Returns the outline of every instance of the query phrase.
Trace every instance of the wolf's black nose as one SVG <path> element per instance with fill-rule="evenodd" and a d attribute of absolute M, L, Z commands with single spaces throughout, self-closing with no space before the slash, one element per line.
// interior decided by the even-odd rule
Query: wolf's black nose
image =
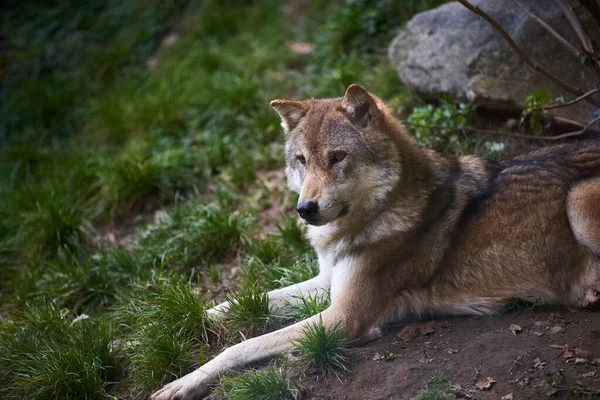
<path fill-rule="evenodd" d="M 300 216 L 301 217 L 305 219 L 309 219 L 313 217 L 317 214 L 318 210 L 318 205 L 316 202 L 312 201 L 300 201 L 297 205 L 297 211 Z"/>

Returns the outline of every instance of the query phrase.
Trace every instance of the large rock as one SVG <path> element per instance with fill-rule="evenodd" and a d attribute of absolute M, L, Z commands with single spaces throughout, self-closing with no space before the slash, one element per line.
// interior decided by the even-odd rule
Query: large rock
<path fill-rule="evenodd" d="M 492 109 L 518 111 L 525 97 L 538 89 L 546 87 L 553 98 L 563 95 L 567 98 L 574 97 L 533 70 L 512 50 L 498 32 L 480 16 L 473 13 L 457 2 L 452 2 L 434 9 L 415 15 L 393 41 L 389 49 L 389 58 L 408 87 L 426 96 L 436 96 L 448 94 L 455 98 Z M 521 48 L 536 62 L 542 65 L 567 82 L 584 90 L 593 88 L 594 76 L 579 60 L 540 25 L 526 14 L 511 0 L 474 0 L 470 2 L 478 6 L 499 22 Z M 521 0 L 524 4 L 572 43 L 579 45 L 573 29 L 554 0 Z M 594 107 L 585 102 L 580 102 L 576 109 L 569 108 L 567 112 L 570 118 L 582 121 L 591 120 Z M 593 30 L 593 39 L 597 44 L 600 37 L 598 30 Z M 587 21 L 592 22 L 580 8 L 578 12 Z"/>

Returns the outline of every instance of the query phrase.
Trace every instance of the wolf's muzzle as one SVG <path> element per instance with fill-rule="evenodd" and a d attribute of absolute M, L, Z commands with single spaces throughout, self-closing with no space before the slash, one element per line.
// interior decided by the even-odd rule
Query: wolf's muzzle
<path fill-rule="evenodd" d="M 318 213 L 319 209 L 317 203 L 313 201 L 300 201 L 297 205 L 297 211 L 300 217 L 306 220 L 310 220 Z"/>

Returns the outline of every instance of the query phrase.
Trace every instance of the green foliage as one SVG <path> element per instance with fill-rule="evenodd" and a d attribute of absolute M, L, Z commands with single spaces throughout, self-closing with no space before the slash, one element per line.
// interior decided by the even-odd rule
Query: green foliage
<path fill-rule="evenodd" d="M 30 258 L 55 257 L 62 253 L 72 254 L 77 251 L 91 231 L 89 220 L 92 216 L 89 208 L 87 208 L 81 198 L 71 196 L 64 184 L 56 186 L 46 182 L 38 185 L 34 184 L 21 187 L 17 190 L 0 195 L 4 201 L 5 208 L 0 213 L 11 228 L 11 234 L 1 239 L 8 246 L 19 249 L 21 254 Z"/>
<path fill-rule="evenodd" d="M 519 129 L 538 135 L 542 133 L 544 129 L 544 124 L 546 112 L 542 107 L 548 102 L 549 98 L 548 92 L 546 88 L 543 88 L 534 92 L 527 96 L 523 102 L 523 111 L 519 123 Z"/>
<path fill-rule="evenodd" d="M 314 7 L 309 13 L 314 24 L 308 29 L 310 41 L 315 43 L 317 58 L 325 62 L 353 53 L 367 56 L 371 53 L 381 52 L 386 47 L 379 45 L 389 43 L 397 28 L 409 19 L 413 14 L 446 2 L 438 0 L 404 1 L 398 0 L 343 0 L 328 2 L 325 12 L 322 2 L 315 2 Z"/>
<path fill-rule="evenodd" d="M 315 295 L 301 296 L 297 296 L 295 303 L 286 302 L 286 314 L 296 321 L 301 321 L 315 315 L 319 314 L 330 306 L 330 300 L 328 294 L 313 294 Z"/>
<path fill-rule="evenodd" d="M 87 97 L 99 91 L 133 64 L 140 64 L 155 50 L 160 39 L 169 29 L 169 21 L 181 11 L 186 2 L 180 1 L 104 1 L 95 0 L 84 3 L 70 2 L 37 4 L 29 2 L 18 2 L 3 10 L 1 33 L 9 42 L 8 61 L 1 76 L 0 95 L 3 100 L 0 106 L 0 140 L 10 136 L 17 136 L 21 131 L 34 132 L 50 132 L 54 135 L 64 135 L 75 131 L 78 124 L 76 110 Z"/>
<path fill-rule="evenodd" d="M 0 395 L 8 397 L 46 399 L 65 399 L 98 398 L 105 396 L 107 388 L 119 370 L 120 358 L 118 349 L 113 342 L 113 332 L 109 325 L 94 321 L 85 315 L 71 321 L 48 300 L 35 305 L 29 304 L 17 318 L 3 327 L 0 336 Z"/>
<path fill-rule="evenodd" d="M 246 255 L 242 265 L 242 284 L 247 285 L 257 284 L 264 290 L 269 290 L 297 283 L 314 277 L 318 272 L 318 263 L 310 245 L 305 236 L 304 232 L 297 224 L 296 220 L 288 217 L 284 219 L 283 223 L 278 225 L 278 230 L 264 238 L 254 242 L 247 248 Z"/>
<path fill-rule="evenodd" d="M 139 250 L 141 263 L 152 266 L 168 266 L 181 268 L 202 267 L 214 262 L 220 261 L 228 255 L 233 255 L 245 243 L 245 235 L 251 220 L 249 216 L 237 213 L 223 208 L 217 203 L 205 204 L 194 204 L 178 207 L 167 213 L 157 223 L 149 225 L 144 229 L 136 245 Z"/>
<path fill-rule="evenodd" d="M 442 152 L 456 156 L 462 155 L 466 153 L 477 153 L 485 157 L 493 159 L 499 159 L 504 151 L 504 144 L 500 142 L 489 142 L 474 134 L 468 134 L 465 130 L 474 120 L 474 106 L 470 104 L 456 103 L 448 98 L 443 98 L 438 106 L 431 104 L 420 107 L 415 107 L 405 121 L 421 146 L 433 148 Z"/>
<path fill-rule="evenodd" d="M 532 311 L 538 309 L 538 310 L 544 307 L 544 303 L 542 302 L 540 298 L 530 299 L 532 300 L 526 300 L 519 298 L 510 298 L 500 311 L 500 313 L 506 313 L 512 311 Z"/>
<path fill-rule="evenodd" d="M 161 199 L 171 199 L 178 191 L 189 189 L 198 183 L 201 173 L 198 169 L 199 161 L 193 147 L 187 147 L 167 139 L 156 141 L 137 141 L 110 157 L 100 158 L 96 165 L 92 166 L 97 172 L 97 185 L 99 189 L 98 202 L 103 210 L 112 210 L 113 213 L 128 211 L 130 206 L 143 199 L 154 197 Z"/>
<path fill-rule="evenodd" d="M 249 370 L 242 373 L 236 373 L 223 377 L 220 381 L 217 391 L 230 400 L 292 400 L 301 399 L 306 390 L 294 382 L 289 371 L 285 366 L 281 366 L 271 363 L 268 367 L 261 371 Z"/>
<path fill-rule="evenodd" d="M 444 374 L 439 374 L 432 377 L 430 382 L 426 386 L 423 392 L 419 395 L 418 400 L 447 400 L 456 399 L 456 397 L 452 390 L 451 382 L 448 377 Z"/>
<path fill-rule="evenodd" d="M 131 348 L 132 354 L 131 359 L 132 379 L 136 387 L 144 392 L 188 373 L 199 364 L 205 361 L 203 355 L 211 333 L 205 309 L 205 298 L 201 291 L 175 275 L 154 276 L 148 283 L 138 283 L 132 291 L 123 296 L 121 307 L 113 314 L 113 318 L 120 323 L 123 330 L 129 333 L 126 340 L 127 346 Z"/>
<path fill-rule="evenodd" d="M 451 100 L 446 98 L 441 101 L 439 106 L 428 104 L 422 107 L 415 107 L 412 112 L 405 121 L 414 128 L 414 133 L 417 140 L 423 146 L 435 148 L 447 148 L 460 140 L 459 135 L 466 137 L 466 133 L 460 129 L 465 128 L 468 124 L 473 112 L 473 105 L 462 103 L 455 103 Z"/>
<path fill-rule="evenodd" d="M 42 275 L 35 281 L 39 288 L 53 296 L 55 302 L 62 307 L 68 307 L 76 312 L 84 311 L 88 312 L 92 310 L 114 304 L 122 288 L 130 284 L 141 277 L 147 274 L 131 253 L 123 249 L 107 247 L 89 257 L 65 256 L 58 260 L 50 262 L 44 267 Z"/>
<path fill-rule="evenodd" d="M 347 371 L 348 356 L 345 348 L 351 342 L 339 336 L 340 324 L 338 324 L 334 327 L 325 327 L 321 321 L 318 323 L 309 323 L 303 330 L 303 336 L 295 341 L 295 350 L 298 354 L 298 358 L 308 364 L 315 367 L 322 373 L 331 372 L 335 372 L 339 370 Z"/>
<path fill-rule="evenodd" d="M 235 293 L 226 295 L 225 299 L 230 305 L 228 312 L 224 315 L 223 324 L 230 332 L 239 332 L 244 337 L 251 334 L 256 333 L 263 329 L 271 320 L 268 295 L 255 287 L 247 285 Z"/>

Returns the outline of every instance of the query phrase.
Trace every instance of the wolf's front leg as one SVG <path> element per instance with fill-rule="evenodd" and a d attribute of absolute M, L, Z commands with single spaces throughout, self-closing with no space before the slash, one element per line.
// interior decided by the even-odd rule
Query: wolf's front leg
<path fill-rule="evenodd" d="M 342 332 L 344 324 L 340 314 L 330 308 L 322 313 L 290 326 L 271 333 L 244 341 L 227 349 L 197 370 L 181 378 L 166 385 L 151 396 L 152 400 L 192 399 L 206 394 L 212 382 L 221 375 L 232 369 L 276 356 L 293 349 L 293 341 L 298 339 L 302 336 L 304 328 L 309 324 L 321 323 L 331 328 L 341 321 Z"/>
<path fill-rule="evenodd" d="M 272 313 L 278 315 L 283 315 L 285 310 L 286 303 L 295 304 L 299 301 L 298 297 L 319 296 L 327 296 L 330 284 L 330 274 L 327 272 L 321 272 L 318 276 L 303 282 L 278 289 L 273 290 L 268 292 L 269 301 L 269 305 Z M 228 311 L 229 307 L 229 302 L 224 302 L 206 311 L 210 318 L 218 318 Z"/>

